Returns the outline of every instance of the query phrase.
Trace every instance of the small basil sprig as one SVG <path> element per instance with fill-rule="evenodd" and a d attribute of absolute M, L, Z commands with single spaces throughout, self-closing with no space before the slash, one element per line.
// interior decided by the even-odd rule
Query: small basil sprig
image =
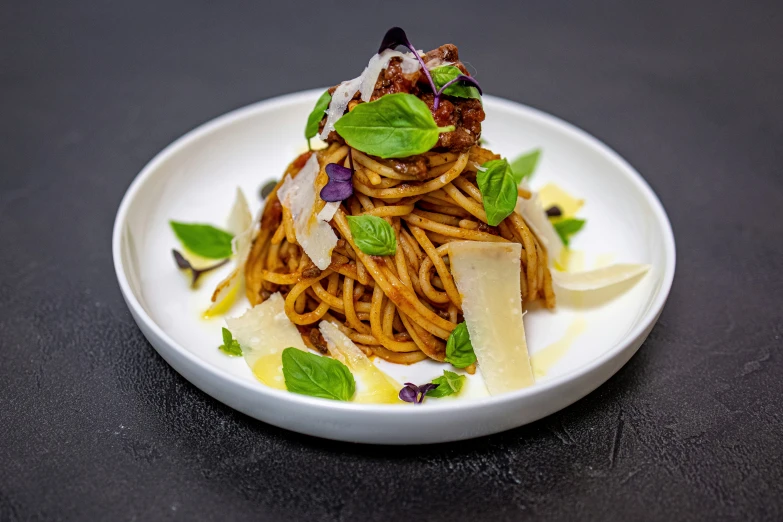
<path fill-rule="evenodd" d="M 309 140 L 317 135 L 318 133 L 320 121 L 323 119 L 325 111 L 328 109 L 332 96 L 327 90 L 320 96 L 308 117 L 305 129 L 305 137 L 308 141 L 308 148 L 309 146 Z"/>
<path fill-rule="evenodd" d="M 231 242 L 233 238 L 232 234 L 209 225 L 205 224 L 190 224 L 173 221 L 169 222 L 175 234 L 186 248 L 193 253 L 206 258 L 215 259 L 229 258 L 232 254 Z"/>
<path fill-rule="evenodd" d="M 335 124 L 335 130 L 351 146 L 365 153 L 383 158 L 397 158 L 421 154 L 431 149 L 437 142 L 440 133 L 453 131 L 455 126 L 438 127 L 427 105 L 414 95 L 403 93 L 395 93 L 386 95 L 373 102 L 359 104 L 351 111 L 340 118 Z"/>
<path fill-rule="evenodd" d="M 513 173 L 514 179 L 517 185 L 524 179 L 530 177 L 535 170 L 541 153 L 541 149 L 535 149 L 516 158 L 511 164 L 511 169 Z"/>
<path fill-rule="evenodd" d="M 451 364 L 457 368 L 465 368 L 476 362 L 477 360 L 470 338 L 466 323 L 464 322 L 459 324 L 451 333 L 447 341 L 445 361 Z"/>
<path fill-rule="evenodd" d="M 231 333 L 227 328 L 223 327 L 222 332 L 223 344 L 219 346 L 219 350 L 225 354 L 231 356 L 242 356 L 243 354 L 242 350 L 238 342 L 233 337 Z"/>
<path fill-rule="evenodd" d="M 451 65 L 445 65 L 434 68 L 430 71 L 434 82 L 438 89 L 438 93 L 456 97 L 481 99 L 481 92 L 477 85 L 466 84 L 468 81 L 475 84 L 475 80 L 462 74 L 461 70 L 455 66 Z"/>
<path fill-rule="evenodd" d="M 450 371 L 444 370 L 443 376 L 433 379 L 432 383 L 437 385 L 437 387 L 428 391 L 426 395 L 430 397 L 439 398 L 459 394 L 464 384 L 466 377 Z"/>
<path fill-rule="evenodd" d="M 315 355 L 296 348 L 289 347 L 282 351 L 282 368 L 286 386 L 290 392 L 333 400 L 349 401 L 355 393 L 355 378 L 344 364 L 334 359 Z"/>
<path fill-rule="evenodd" d="M 195 287 L 197 282 L 201 275 L 225 265 L 230 260 L 227 258 L 213 265 L 204 268 L 198 269 L 192 266 L 192 265 L 180 252 L 172 248 L 172 252 L 175 262 L 180 269 L 190 271 L 192 277 L 191 286 Z"/>
<path fill-rule="evenodd" d="M 565 218 L 553 222 L 553 226 L 563 242 L 565 246 L 569 245 L 570 237 L 581 230 L 586 222 L 584 219 L 570 218 Z"/>
<path fill-rule="evenodd" d="M 514 211 L 517 202 L 518 194 L 517 186 L 510 165 L 506 159 L 492 160 L 484 163 L 477 173 L 477 181 L 483 200 L 483 204 L 487 217 L 488 225 L 496 226 Z"/>
<path fill-rule="evenodd" d="M 392 255 L 396 253 L 397 244 L 394 230 L 388 222 L 382 218 L 376 216 L 366 215 L 358 216 L 347 216 L 349 225 L 353 239 L 359 249 L 364 253 L 370 255 L 379 256 Z"/>

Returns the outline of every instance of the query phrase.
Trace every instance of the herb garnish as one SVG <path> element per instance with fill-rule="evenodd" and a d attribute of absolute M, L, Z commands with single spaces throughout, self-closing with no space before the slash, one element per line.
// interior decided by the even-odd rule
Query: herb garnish
<path fill-rule="evenodd" d="M 518 157 L 511 163 L 511 167 L 515 181 L 517 185 L 523 180 L 531 176 L 535 170 L 541 153 L 541 149 L 536 149 Z"/>
<path fill-rule="evenodd" d="M 437 387 L 428 391 L 426 395 L 430 397 L 439 398 L 459 394 L 464 384 L 466 377 L 450 371 L 444 370 L 443 376 L 433 379 L 432 383 L 438 385 Z"/>
<path fill-rule="evenodd" d="M 406 47 L 416 58 L 419 62 L 421 68 L 428 80 L 433 91 L 436 95 L 434 106 L 437 110 L 438 105 L 437 92 L 437 88 L 430 73 L 418 52 L 408 38 L 404 30 L 399 27 L 393 27 L 386 32 L 378 51 L 378 55 L 387 49 L 394 49 L 400 45 Z"/>
<path fill-rule="evenodd" d="M 368 154 L 386 158 L 397 158 L 421 154 L 431 149 L 437 142 L 440 133 L 453 131 L 455 126 L 438 127 L 427 105 L 414 95 L 403 93 L 387 94 L 372 102 L 359 104 L 335 123 L 335 130 L 350 146 Z"/>
<path fill-rule="evenodd" d="M 173 221 L 169 222 L 175 234 L 186 248 L 195 254 L 206 258 L 215 259 L 222 259 L 232 256 L 232 250 L 231 243 L 233 238 L 232 234 L 209 225 L 203 224 L 190 224 Z"/>
<path fill-rule="evenodd" d="M 417 50 L 410 41 L 402 28 L 398 27 L 393 27 L 387 31 L 379 48 L 379 54 L 388 49 L 393 49 L 401 45 L 409 49 L 418 60 L 423 71 L 429 82 L 433 92 L 435 94 L 433 106 L 436 110 L 439 106 L 440 96 L 444 90 L 454 83 L 464 81 L 473 84 L 481 95 L 481 89 L 477 82 L 472 78 L 466 75 L 462 75 L 458 68 L 452 67 L 458 71 L 458 77 L 451 78 L 440 84 L 434 79 L 432 74 L 427 68 Z M 446 92 L 447 95 L 459 96 L 450 92 Z M 462 97 L 475 97 L 473 96 L 460 96 Z"/>
<path fill-rule="evenodd" d="M 360 215 L 358 216 L 347 216 L 349 225 L 353 239 L 359 249 L 365 254 L 379 256 L 392 255 L 396 253 L 397 246 L 395 231 L 385 219 L 376 216 L 366 215 Z"/>
<path fill-rule="evenodd" d="M 192 277 L 191 286 L 195 287 L 198 279 L 205 273 L 225 265 L 229 260 L 228 258 L 211 266 L 199 269 L 195 268 L 180 252 L 175 249 L 172 249 L 172 253 L 175 261 L 178 267 L 183 270 L 190 270 Z"/>
<path fill-rule="evenodd" d="M 517 186 L 510 165 L 506 159 L 492 160 L 484 163 L 477 173 L 477 181 L 483 200 L 483 205 L 487 215 L 487 223 L 492 226 L 496 226 L 514 211 L 518 196 Z"/>
<path fill-rule="evenodd" d="M 261 199 L 264 200 L 268 197 L 277 185 L 279 181 L 271 180 L 263 185 L 260 190 L 259 193 Z"/>
<path fill-rule="evenodd" d="M 460 69 L 452 65 L 444 65 L 435 68 L 430 71 L 434 82 L 438 89 L 437 94 L 444 94 L 455 97 L 480 99 L 482 93 L 481 89 L 476 80 L 469 76 L 463 75 Z M 465 82 L 473 85 L 464 85 L 459 82 Z M 437 104 L 433 106 L 437 109 Z"/>
<path fill-rule="evenodd" d="M 428 383 L 420 386 L 407 382 L 403 388 L 399 392 L 398 397 L 403 401 L 415 404 L 421 404 L 427 394 L 438 387 L 438 384 Z"/>
<path fill-rule="evenodd" d="M 223 344 L 218 347 L 220 351 L 229 356 L 242 356 L 243 354 L 242 350 L 238 342 L 233 337 L 231 333 L 227 328 L 223 327 L 222 332 Z"/>
<path fill-rule="evenodd" d="M 308 148 L 310 148 L 309 141 L 318 134 L 319 125 L 324 116 L 324 114 L 328 108 L 332 97 L 328 90 L 320 96 L 308 117 L 305 129 L 305 137 L 308 142 Z"/>
<path fill-rule="evenodd" d="M 569 245 L 570 237 L 581 230 L 587 220 L 574 218 L 565 218 L 553 222 L 553 226 L 563 242 L 565 246 Z"/>
<path fill-rule="evenodd" d="M 352 175 L 352 170 L 348 168 L 335 163 L 326 164 L 325 170 L 329 180 L 320 193 L 321 199 L 328 202 L 337 202 L 345 200 L 353 194 Z"/>
<path fill-rule="evenodd" d="M 451 364 L 457 368 L 464 368 L 469 366 L 477 361 L 476 355 L 472 346 L 466 323 L 464 322 L 459 324 L 451 333 L 447 341 L 445 361 Z"/>
<path fill-rule="evenodd" d="M 294 348 L 290 347 L 283 350 L 282 355 L 282 366 L 286 387 L 290 392 L 327 399 L 347 401 L 351 399 L 355 392 L 355 381 L 353 376 L 344 364 L 332 358 L 319 356 Z"/>
<path fill-rule="evenodd" d="M 546 209 L 546 215 L 551 218 L 554 217 L 561 217 L 563 213 L 561 208 L 557 205 L 553 205 Z"/>

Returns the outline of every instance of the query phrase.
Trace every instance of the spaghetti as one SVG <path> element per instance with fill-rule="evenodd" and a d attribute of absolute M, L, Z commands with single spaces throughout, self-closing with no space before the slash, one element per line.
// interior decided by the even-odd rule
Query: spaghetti
<path fill-rule="evenodd" d="M 428 358 L 443 362 L 448 336 L 462 320 L 461 298 L 451 274 L 449 263 L 449 241 L 515 242 L 522 245 L 520 298 L 523 305 L 538 301 L 551 310 L 556 304 L 545 249 L 519 213 L 513 212 L 495 227 L 488 225 L 475 175 L 481 164 L 500 157 L 476 144 L 462 152 L 427 152 L 419 157 L 427 169 L 412 174 L 403 172 L 391 161 L 372 157 L 337 141 L 322 150 L 304 153 L 288 166 L 285 174 L 295 177 L 313 153 L 317 156 L 319 167 L 315 188 L 318 193 L 327 183 L 326 165 L 332 163 L 353 167 L 353 195 L 343 201 L 330 223 L 338 239 L 328 267 L 322 270 L 315 266 L 297 241 L 292 213 L 282 205 L 277 195 L 280 182 L 267 198 L 258 233 L 245 266 L 246 292 L 252 306 L 262 302 L 277 291 L 285 298 L 285 313 L 298 328 L 307 346 L 326 354 L 326 344 L 317 327 L 323 318 L 332 322 L 368 355 L 372 354 L 394 363 L 411 364 Z M 397 246 L 395 255 L 374 256 L 363 253 L 354 242 L 346 216 L 372 215 L 386 220 L 395 232 Z M 317 197 L 313 215 L 317 215 L 327 203 Z M 530 198 L 530 193 L 520 188 L 519 197 Z"/>

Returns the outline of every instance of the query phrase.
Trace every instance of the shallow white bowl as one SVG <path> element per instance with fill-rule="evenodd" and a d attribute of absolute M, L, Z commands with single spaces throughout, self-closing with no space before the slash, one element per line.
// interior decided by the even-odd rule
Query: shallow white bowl
<path fill-rule="evenodd" d="M 256 381 L 243 360 L 223 356 L 218 350 L 222 319 L 203 320 L 212 286 L 222 277 L 214 273 L 194 292 L 176 269 L 169 251 L 178 245 L 168 226 L 168 219 L 224 225 L 238 185 L 258 209 L 257 188 L 270 179 L 278 179 L 287 164 L 305 147 L 302 127 L 321 89 L 274 98 L 228 113 L 186 134 L 157 155 L 132 182 L 118 210 L 113 235 L 113 258 L 121 291 L 140 329 L 160 355 L 189 381 L 218 400 L 257 419 L 298 432 L 339 440 L 381 444 L 416 444 L 459 440 L 499 432 L 540 419 L 582 398 L 612 376 L 639 348 L 656 322 L 668 295 L 675 270 L 675 246 L 670 224 L 661 203 L 639 174 L 612 150 L 584 132 L 559 119 L 523 105 L 490 96 L 483 98 L 487 115 L 483 134 L 491 150 L 509 157 L 539 146 L 544 150 L 533 185 L 553 182 L 588 202 L 579 214 L 587 219 L 586 227 L 572 242 L 573 249 L 584 251 L 584 269 L 607 262 L 607 254 L 615 261 L 650 263 L 654 268 L 640 280 L 587 297 L 558 293 L 558 311 L 532 310 L 525 317 L 529 348 L 534 356 L 563 337 L 569 326 L 579 322 L 587 328 L 559 349 L 565 353 L 546 368 L 534 387 L 498 396 L 487 396 L 479 373 L 471 378 L 459 399 L 426 400 L 421 406 L 352 404 L 303 396 L 271 389 Z M 428 361 L 407 367 L 380 362 L 382 368 L 400 381 L 425 383 L 447 366 Z M 234 305 L 232 316 L 248 305 L 245 300 Z"/>

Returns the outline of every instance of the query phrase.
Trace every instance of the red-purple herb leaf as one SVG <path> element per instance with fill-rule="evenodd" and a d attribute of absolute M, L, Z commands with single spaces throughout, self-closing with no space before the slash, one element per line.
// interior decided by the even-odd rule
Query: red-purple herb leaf
<path fill-rule="evenodd" d="M 399 398 L 403 401 L 411 403 L 417 403 L 418 389 L 415 385 L 412 387 L 407 385 L 401 389 L 399 393 Z"/>
<path fill-rule="evenodd" d="M 353 194 L 352 175 L 352 169 L 350 169 L 335 163 L 329 163 L 325 168 L 329 180 L 321 191 L 320 196 L 324 201 L 331 202 L 337 202 L 345 200 Z"/>
<path fill-rule="evenodd" d="M 559 206 L 555 205 L 550 206 L 546 211 L 546 215 L 549 217 L 558 217 L 562 216 L 562 211 Z"/>
<path fill-rule="evenodd" d="M 457 82 L 461 81 L 466 82 L 470 84 L 476 88 L 479 92 L 479 94 L 483 95 L 483 92 L 478 82 L 472 77 L 465 75 L 460 75 L 443 85 L 438 92 L 438 95 L 442 94 L 449 86 Z"/>
<path fill-rule="evenodd" d="M 330 180 L 339 181 L 348 181 L 351 179 L 352 173 L 351 169 L 340 165 L 336 163 L 331 163 L 326 165 L 325 170 Z"/>
<path fill-rule="evenodd" d="M 405 386 L 399 391 L 399 398 L 403 401 L 415 404 L 421 404 L 425 396 L 428 392 L 437 388 L 440 384 L 429 383 L 419 386 L 412 383 L 405 383 Z"/>
<path fill-rule="evenodd" d="M 438 108 L 438 102 L 437 89 L 430 73 L 418 52 L 408 38 L 404 30 L 399 27 L 393 27 L 387 31 L 383 39 L 380 47 L 378 53 L 382 53 L 386 49 L 393 49 L 401 45 L 409 49 L 418 60 L 422 69 L 430 84 L 433 92 L 436 94 L 435 99 L 435 108 Z"/>
<path fill-rule="evenodd" d="M 194 268 L 191 264 L 180 252 L 175 249 L 171 249 L 175 262 L 180 270 L 191 270 L 192 279 L 191 286 L 195 287 L 198 280 L 203 274 L 220 267 L 226 264 L 230 260 L 227 258 L 211 266 L 200 269 Z"/>

